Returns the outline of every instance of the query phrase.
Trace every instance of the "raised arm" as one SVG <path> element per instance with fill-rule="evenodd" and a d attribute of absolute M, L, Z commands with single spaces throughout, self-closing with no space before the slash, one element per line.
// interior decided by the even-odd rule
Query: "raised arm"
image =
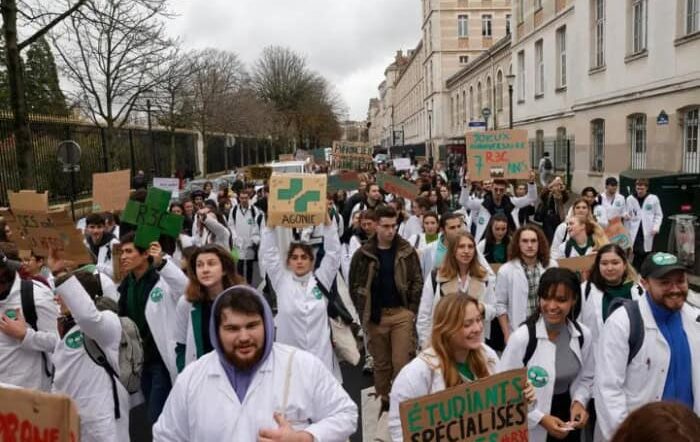
<path fill-rule="evenodd" d="M 324 239 L 323 245 L 325 253 L 319 267 L 315 273 L 316 277 L 325 288 L 330 288 L 338 273 L 341 260 L 341 247 L 339 239 L 337 226 L 333 220 L 326 224 L 320 226 Z"/>
<path fill-rule="evenodd" d="M 281 282 L 284 271 L 282 264 L 280 253 L 277 243 L 277 236 L 274 229 L 264 226 L 261 240 L 260 251 L 267 275 L 270 279 L 273 286 L 277 291 Z"/>

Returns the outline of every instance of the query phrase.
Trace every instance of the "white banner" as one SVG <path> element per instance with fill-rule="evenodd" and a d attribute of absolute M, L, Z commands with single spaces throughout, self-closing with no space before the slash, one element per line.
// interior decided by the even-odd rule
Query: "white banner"
<path fill-rule="evenodd" d="M 393 161 L 394 169 L 398 171 L 405 170 L 410 170 L 411 166 L 411 162 L 410 158 L 395 158 L 397 159 L 393 159 Z"/>
<path fill-rule="evenodd" d="M 179 178 L 162 178 L 154 177 L 153 182 L 153 187 L 172 192 L 172 197 L 177 197 L 179 194 Z"/>

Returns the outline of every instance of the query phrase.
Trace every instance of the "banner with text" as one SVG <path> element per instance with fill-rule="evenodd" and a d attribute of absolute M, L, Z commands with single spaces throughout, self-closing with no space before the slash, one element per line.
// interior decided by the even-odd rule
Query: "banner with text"
<path fill-rule="evenodd" d="M 529 148 L 526 130 L 500 130 L 484 132 L 467 132 L 466 137 L 469 176 L 472 181 L 480 181 L 497 178 L 508 179 L 528 179 L 530 169 L 528 165 L 529 159 Z"/>
<path fill-rule="evenodd" d="M 294 227 L 316 226 L 324 222 L 326 215 L 326 201 L 327 175 L 293 174 L 273 174 L 270 180 L 270 190 L 268 206 L 268 226 Z"/>
<path fill-rule="evenodd" d="M 171 192 L 172 197 L 177 197 L 179 194 L 179 178 L 173 178 L 153 177 L 153 187 L 154 187 Z"/>
<path fill-rule="evenodd" d="M 494 441 L 528 441 L 527 419 L 528 409 L 523 392 L 527 378 L 526 369 L 522 368 L 498 374 L 470 383 L 464 383 L 441 392 L 409 400 L 400 404 L 400 414 L 404 441 L 437 441 L 441 440 L 459 442 Z"/>
<path fill-rule="evenodd" d="M 370 169 L 373 164 L 373 147 L 367 145 L 363 143 L 339 141 L 333 141 L 333 164 L 335 169 L 341 169 L 358 170 L 362 171 Z"/>
<path fill-rule="evenodd" d="M 418 196 L 419 190 L 418 186 L 410 182 L 395 176 L 384 173 L 379 173 L 377 176 L 377 183 L 381 189 L 387 192 L 410 200 L 414 200 Z"/>
<path fill-rule="evenodd" d="M 67 396 L 63 395 L 46 393 L 34 390 L 9 388 L 0 388 L 0 441 L 54 441 L 59 442 L 78 441 L 80 436 L 79 417 L 75 403 Z"/>

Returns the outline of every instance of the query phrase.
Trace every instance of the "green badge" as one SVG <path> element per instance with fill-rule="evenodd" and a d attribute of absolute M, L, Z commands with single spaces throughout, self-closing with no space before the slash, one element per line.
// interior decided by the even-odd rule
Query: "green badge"
<path fill-rule="evenodd" d="M 312 292 L 316 299 L 319 300 L 321 299 L 323 295 L 320 289 L 317 286 L 313 288 Z"/>
<path fill-rule="evenodd" d="M 653 255 L 652 259 L 655 264 L 663 266 L 666 265 L 674 265 L 678 263 L 677 257 L 671 254 L 667 253 L 660 252 Z"/>
<path fill-rule="evenodd" d="M 547 384 L 549 379 L 549 375 L 547 371 L 543 368 L 539 366 L 534 366 L 529 369 L 527 374 L 528 378 L 535 388 L 542 388 Z"/>
<path fill-rule="evenodd" d="M 13 309 L 5 311 L 5 315 L 10 319 L 15 320 L 17 316 L 16 311 Z"/>
<path fill-rule="evenodd" d="M 481 226 L 482 225 L 485 223 L 485 219 L 483 217 L 479 217 L 478 222 Z"/>
<path fill-rule="evenodd" d="M 652 209 L 652 205 L 651 204 L 647 204 L 644 206 L 644 210 L 649 211 L 653 210 Z"/>
<path fill-rule="evenodd" d="M 72 349 L 76 349 L 80 348 L 83 344 L 84 338 L 82 332 L 76 331 L 66 337 L 65 340 L 67 346 Z"/>
<path fill-rule="evenodd" d="M 161 288 L 157 287 L 151 291 L 150 296 L 151 301 L 155 302 L 156 303 L 160 302 L 163 298 L 163 291 Z"/>

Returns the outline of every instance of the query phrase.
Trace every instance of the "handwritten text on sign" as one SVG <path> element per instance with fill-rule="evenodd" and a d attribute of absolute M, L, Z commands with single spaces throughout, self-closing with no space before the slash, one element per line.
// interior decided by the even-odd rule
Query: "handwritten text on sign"
<path fill-rule="evenodd" d="M 526 130 L 502 130 L 500 131 L 478 132 L 469 132 L 466 136 L 469 175 L 471 179 L 477 181 L 495 178 L 512 179 L 527 179 L 529 175 L 529 150 Z"/>
<path fill-rule="evenodd" d="M 518 369 L 498 374 L 470 383 L 465 383 L 437 393 L 400 403 L 400 413 L 404 440 L 415 442 L 433 442 L 444 441 L 467 442 L 524 442 L 528 441 L 527 418 L 528 409 L 523 393 L 526 380 L 526 369 Z"/>

